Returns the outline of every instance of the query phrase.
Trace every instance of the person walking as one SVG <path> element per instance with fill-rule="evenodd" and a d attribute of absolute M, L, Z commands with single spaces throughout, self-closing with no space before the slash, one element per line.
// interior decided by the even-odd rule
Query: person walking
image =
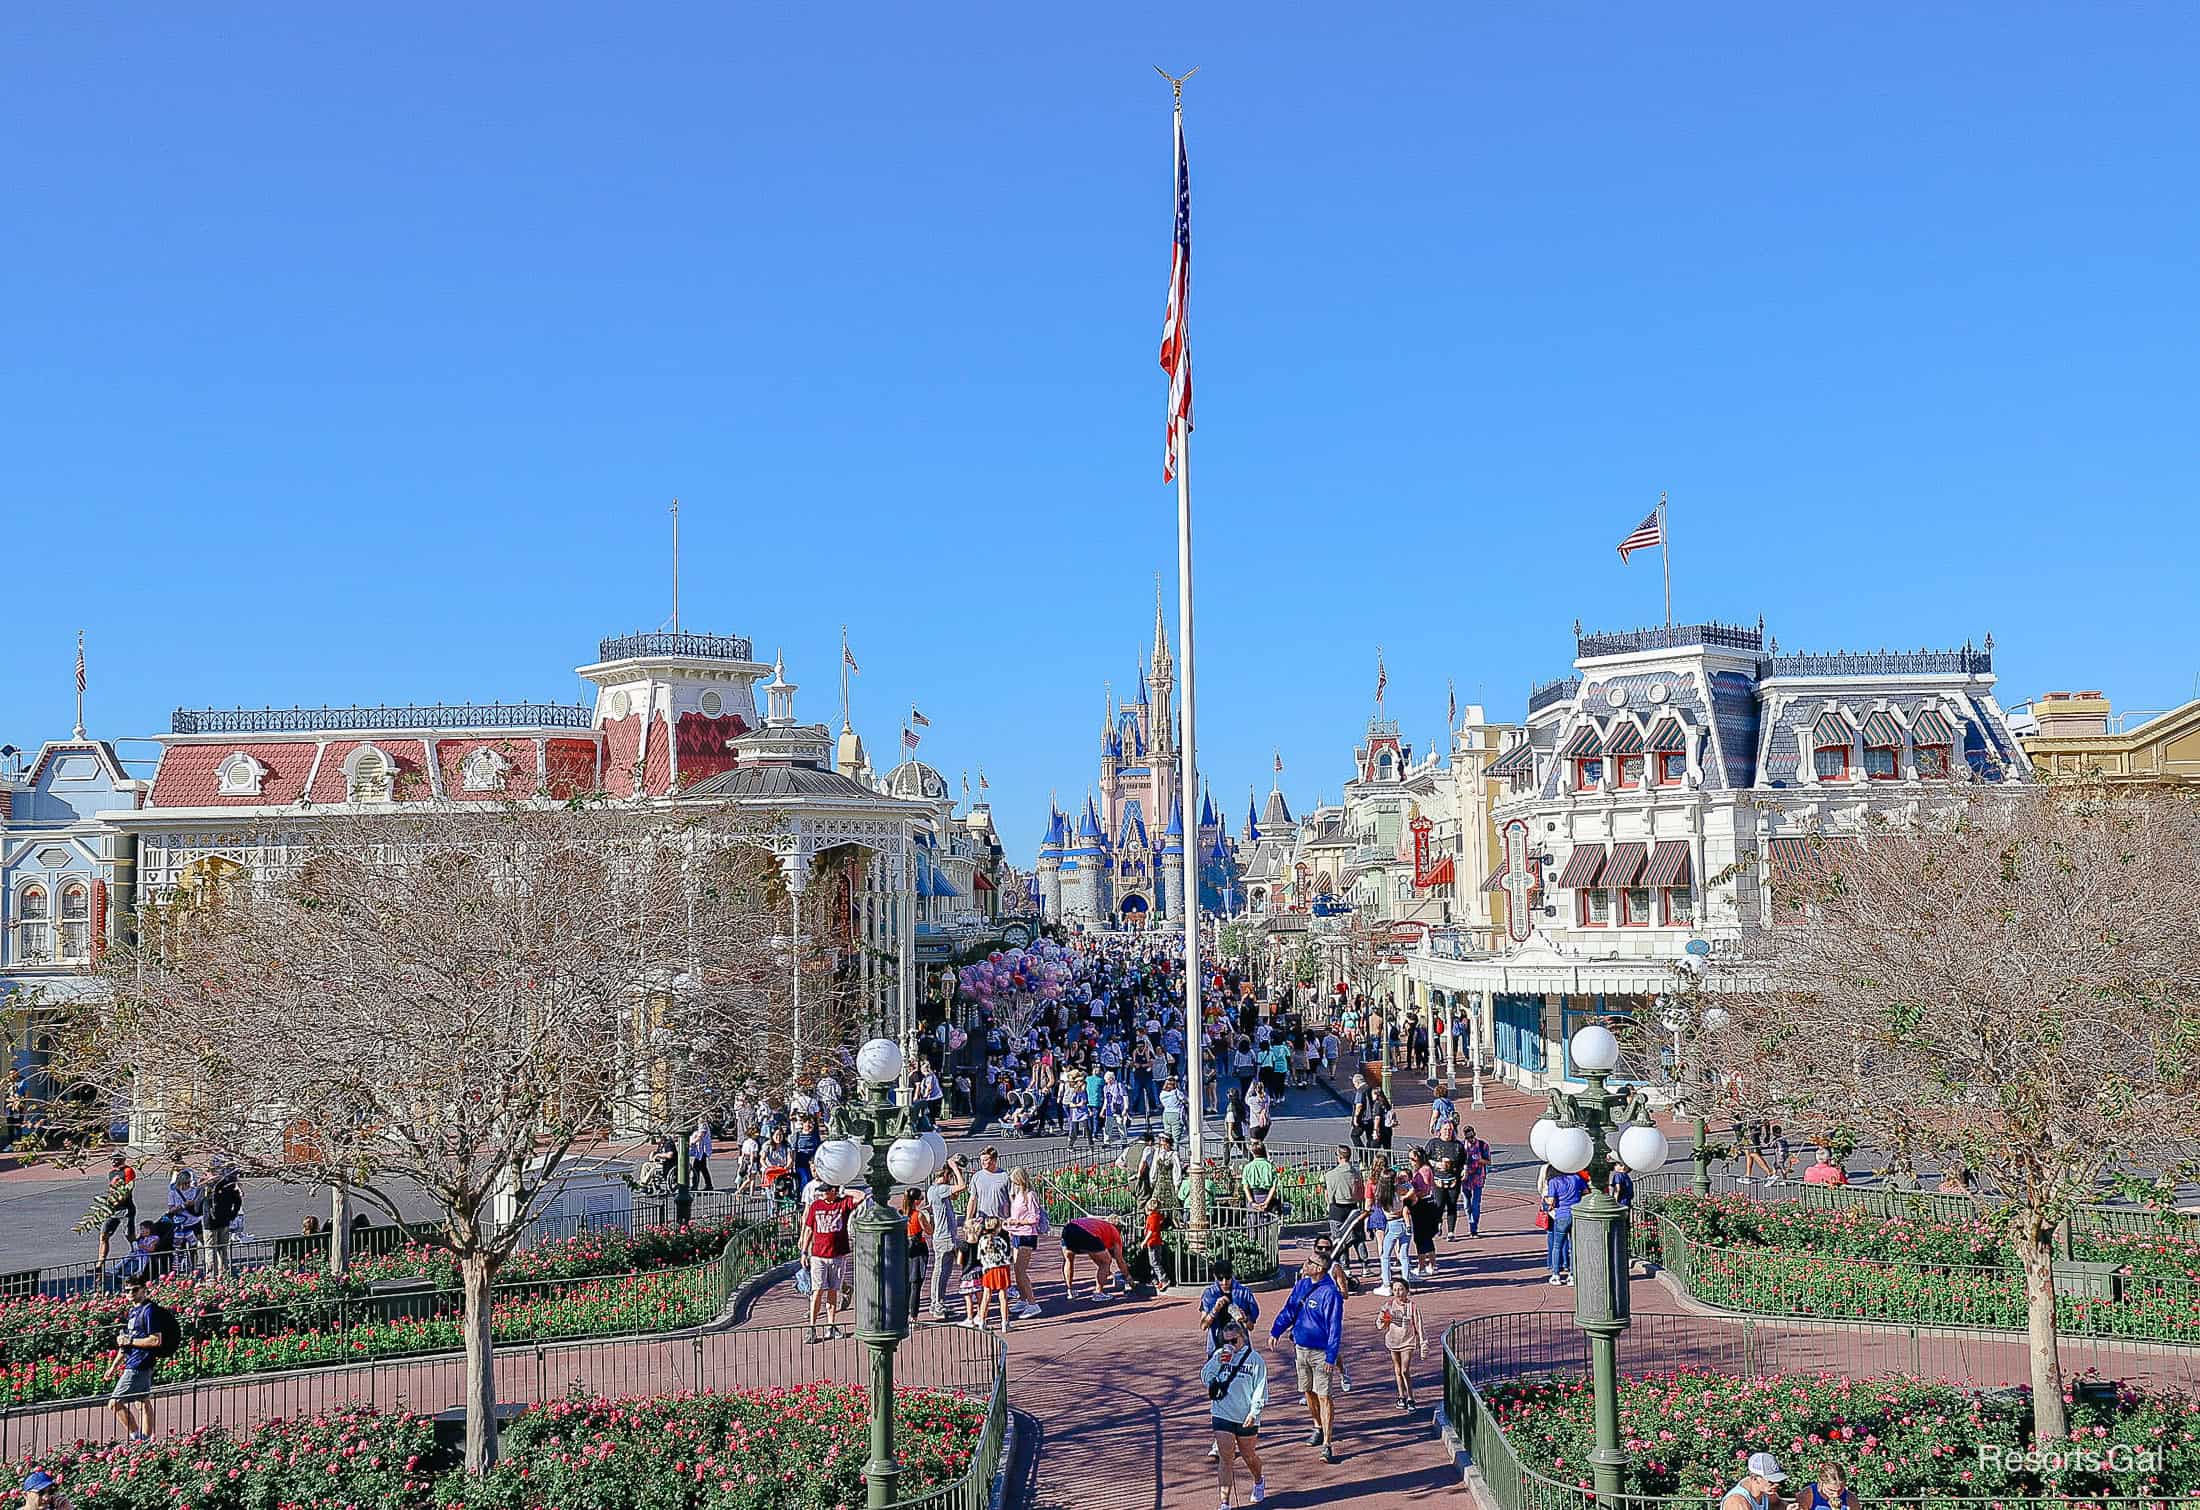
<path fill-rule="evenodd" d="M 1489 1143 L 1478 1136 L 1474 1127 L 1464 1128 L 1461 1140 L 1465 1158 L 1462 1182 L 1462 1192 L 1468 1218 L 1469 1238 L 1478 1237 L 1484 1187 L 1492 1164 L 1492 1153 Z"/>
<path fill-rule="evenodd" d="M 122 1232 L 127 1246 L 137 1230 L 138 1220 L 134 1191 L 137 1173 L 126 1152 L 112 1154 L 105 1190 L 91 1213 L 101 1224 L 97 1265 L 103 1269 L 108 1260 L 111 1241 L 117 1231 Z"/>
<path fill-rule="evenodd" d="M 1333 1390 L 1343 1332 L 1343 1299 L 1322 1256 L 1309 1255 L 1288 1299 L 1278 1313 L 1270 1335 L 1272 1342 L 1290 1333 L 1294 1348 L 1296 1383 L 1305 1401 L 1314 1428 L 1307 1438 L 1308 1446 L 1320 1446 L 1324 1462 L 1335 1464 Z"/>
<path fill-rule="evenodd" d="M 1371 1173 L 1369 1179 L 1369 1223 L 1378 1245 L 1379 1284 L 1375 1293 L 1387 1296 L 1391 1291 L 1393 1258 L 1401 1275 L 1409 1272 L 1409 1250 L 1412 1234 L 1403 1193 L 1407 1183 L 1384 1159 Z"/>
<path fill-rule="evenodd" d="M 1413 1248 L 1415 1277 L 1425 1279 L 1433 1278 L 1435 1270 L 1435 1241 L 1440 1222 L 1441 1212 L 1436 1192 L 1435 1175 L 1431 1160 L 1426 1148 L 1415 1148 L 1411 1154 L 1408 1175 L 1401 1193 L 1406 1207 Z"/>
<path fill-rule="evenodd" d="M 1554 1172 L 1544 1184 L 1543 1203 L 1549 1222 L 1547 1246 L 1548 1285 L 1573 1285 L 1571 1228 L 1575 1205 L 1588 1193 L 1588 1182 L 1583 1175 Z"/>
<path fill-rule="evenodd" d="M 1015 1318 L 1026 1319 L 1041 1314 L 1030 1276 L 1030 1265 L 1042 1235 L 1048 1230 L 1048 1217 L 1032 1185 L 1027 1170 L 1019 1166 L 1010 1171 L 1010 1194 L 1004 1226 L 1011 1239 L 1015 1285 L 1020 1304 Z"/>
<path fill-rule="evenodd" d="M 1200 1372 L 1210 1400 L 1211 1458 L 1216 1461 L 1221 1510 L 1231 1510 L 1236 1462 L 1241 1457 L 1253 1478 L 1248 1503 L 1259 1504 L 1265 1499 L 1265 1483 L 1256 1441 L 1267 1398 L 1267 1367 L 1244 1327 L 1233 1324 L 1225 1330 L 1219 1345 L 1208 1357 Z"/>
<path fill-rule="evenodd" d="M 109 1408 L 131 1443 L 148 1441 L 155 1426 L 152 1399 L 153 1380 L 159 1361 L 180 1348 L 180 1326 L 174 1314 L 152 1300 L 148 1278 L 141 1273 L 132 1275 L 126 1283 L 128 1307 L 123 1324 L 114 1339 L 115 1349 L 106 1374 L 116 1380 L 109 1395 Z"/>
<path fill-rule="evenodd" d="M 805 1207 L 800 1225 L 801 1246 L 806 1258 L 811 1286 L 804 1340 L 811 1344 L 839 1336 L 838 1313 L 845 1308 L 851 1247 L 847 1221 L 857 1202 L 837 1187 L 822 1185 Z M 821 1329 L 818 1314 L 823 1308 L 826 1322 Z"/>
<path fill-rule="evenodd" d="M 999 1333 L 1005 1337 L 1011 1330 L 1009 1291 L 1013 1282 L 1011 1246 L 999 1218 L 983 1218 L 977 1242 L 977 1252 L 980 1269 L 976 1297 L 971 1315 L 964 1324 L 982 1332 L 996 1299 L 999 1306 Z"/>
<path fill-rule="evenodd" d="M 1362 1187 L 1358 1172 L 1352 1161 L 1352 1150 L 1346 1145 L 1336 1145 L 1334 1165 L 1323 1175 L 1323 1187 L 1330 1240 L 1341 1250 L 1346 1249 L 1348 1233 L 1357 1226 L 1362 1203 Z"/>
<path fill-rule="evenodd" d="M 1128 1089 L 1115 1070 L 1110 1069 L 1103 1072 L 1101 1108 L 1106 1140 L 1112 1144 L 1129 1142 L 1128 1124 L 1131 1104 Z"/>
<path fill-rule="evenodd" d="M 1408 1410 L 1415 1408 L 1411 1370 L 1413 1358 L 1426 1358 L 1427 1341 L 1421 1318 L 1408 1281 L 1400 1279 L 1378 1313 L 1377 1321 L 1383 1342 L 1391 1357 L 1399 1407 Z"/>
<path fill-rule="evenodd" d="M 712 1191 L 714 1186 L 710 1164 L 714 1151 L 714 1134 L 707 1116 L 699 1118 L 688 1139 L 691 1190 Z"/>
<path fill-rule="evenodd" d="M 1248 1213 L 1248 1224 L 1255 1228 L 1281 1217 L 1280 1174 L 1268 1157 L 1265 1140 L 1257 1135 L 1249 1144 L 1249 1158 L 1239 1171 L 1239 1184 Z"/>
<path fill-rule="evenodd" d="M 1425 1149 L 1432 1171 L 1432 1186 L 1436 1210 L 1447 1237 L 1455 1238 L 1467 1161 L 1467 1152 L 1463 1141 L 1458 1137 L 1456 1120 L 1448 1117 L 1438 1124 L 1437 1134 Z"/>

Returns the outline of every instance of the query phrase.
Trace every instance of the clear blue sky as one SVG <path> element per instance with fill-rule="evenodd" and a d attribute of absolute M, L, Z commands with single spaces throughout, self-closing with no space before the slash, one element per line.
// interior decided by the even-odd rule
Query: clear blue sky
<path fill-rule="evenodd" d="M 858 722 L 882 758 L 911 699 L 933 719 L 924 752 L 950 774 L 986 766 L 1004 831 L 1027 862 L 1053 785 L 1072 801 L 1093 774 L 1103 677 L 1125 688 L 1149 631 L 1153 572 L 1174 572 L 1174 496 L 1159 480 L 1169 183 L 1167 92 L 1151 66 L 1191 67 L 1203 765 L 1236 812 L 1280 744 L 1295 800 L 1338 788 L 1386 646 L 1393 711 L 1423 745 L 1441 728 L 1445 681 L 1516 717 L 1529 682 L 1567 669 L 1572 621 L 1623 627 L 1659 617 L 1655 558 L 1621 567 L 1612 545 L 1670 488 L 1678 614 L 1767 620 L 1786 647 L 1997 643 L 2004 699 L 2098 685 L 2125 707 L 2173 705 L 2196 687 L 2195 377 L 2200 13 L 2187 4 L 1628 8 L 1156 6 L 503 5 L 10 7 L 0 37 L 0 279 L 8 652 L 0 658 L 0 739 L 24 745 L 68 732 L 74 629 L 90 629 L 95 733 L 153 733 L 174 705 L 569 697 L 596 638 L 666 617 L 665 501 L 684 499 L 683 619 L 785 648 L 810 718 L 831 718 L 840 623 L 859 657 Z"/>

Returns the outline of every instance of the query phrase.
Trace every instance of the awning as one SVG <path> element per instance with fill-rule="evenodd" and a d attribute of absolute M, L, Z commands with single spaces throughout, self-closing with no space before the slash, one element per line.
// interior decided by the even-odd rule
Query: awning
<path fill-rule="evenodd" d="M 1606 744 L 1607 753 L 1614 755 L 1640 754 L 1645 748 L 1643 735 L 1639 726 L 1629 719 L 1622 718 L 1616 721 Z"/>
<path fill-rule="evenodd" d="M 1647 857 L 1647 844 L 1637 841 L 1628 841 L 1615 844 L 1609 861 L 1596 884 L 1611 888 L 1635 887 L 1644 868 Z"/>
<path fill-rule="evenodd" d="M 1813 726 L 1813 738 L 1819 746 L 1844 746 L 1854 741 L 1854 728 L 1847 718 L 1838 711 L 1828 710 L 1820 715 Z"/>
<path fill-rule="evenodd" d="M 1668 719 L 1658 726 L 1651 737 L 1650 749 L 1663 753 L 1683 753 L 1686 748 L 1686 733 L 1676 720 Z"/>
<path fill-rule="evenodd" d="M 1561 888 L 1593 887 L 1605 864 L 1606 850 L 1603 844 L 1578 844 L 1572 849 L 1556 883 Z"/>
<path fill-rule="evenodd" d="M 1456 870 L 1453 857 L 1447 855 L 1436 863 L 1431 869 L 1423 885 L 1427 888 L 1455 884 Z"/>
<path fill-rule="evenodd" d="M 1591 757 L 1600 753 L 1602 748 L 1599 734 L 1593 724 L 1585 722 L 1576 729 L 1561 751 L 1561 755 L 1568 758 Z"/>
<path fill-rule="evenodd" d="M 981 871 L 975 875 L 975 888 L 980 891 L 997 891 L 997 887 L 985 873 Z"/>
<path fill-rule="evenodd" d="M 1498 866 L 1483 883 L 1481 889 L 1485 893 L 1498 893 L 1504 891 L 1506 879 L 1509 872 L 1507 864 L 1501 860 Z"/>
<path fill-rule="evenodd" d="M 1527 739 L 1523 739 L 1496 759 L 1487 769 L 1488 776 L 1508 776 L 1533 773 L 1534 746 Z"/>
<path fill-rule="evenodd" d="M 1912 735 L 1916 742 L 1923 745 L 1952 745 L 1956 743 L 1954 731 L 1943 714 L 1937 709 L 1928 708 L 1919 713 L 1913 724 Z"/>
<path fill-rule="evenodd" d="M 1858 841 L 1848 838 L 1815 838 L 1794 837 L 1770 839 L 1766 847 L 1773 885 L 1777 891 L 1783 884 L 1792 884 L 1801 872 L 1829 856 L 1837 855 L 1854 847 Z"/>
<path fill-rule="evenodd" d="M 1690 846 L 1687 840 L 1666 840 L 1656 842 L 1640 884 L 1650 889 L 1660 889 L 1688 884 L 1691 878 Z"/>
<path fill-rule="evenodd" d="M 1868 716 L 1863 727 L 1863 744 L 1868 747 L 1899 747 L 1904 743 L 1903 732 L 1891 713 L 1885 710 L 1878 710 Z"/>

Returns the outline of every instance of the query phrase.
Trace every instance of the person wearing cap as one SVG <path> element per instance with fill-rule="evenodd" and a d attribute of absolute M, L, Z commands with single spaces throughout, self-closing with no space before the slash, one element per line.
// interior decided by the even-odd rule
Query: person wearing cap
<path fill-rule="evenodd" d="M 149 1440 L 154 1424 L 152 1401 L 153 1376 L 165 1341 L 165 1326 L 160 1308 L 153 1303 L 147 1276 L 140 1272 L 129 1277 L 126 1285 L 129 1308 L 122 1326 L 115 1335 L 114 1353 L 106 1373 L 115 1379 L 108 1405 L 131 1442 Z"/>
<path fill-rule="evenodd" d="M 61 1503 L 58 1481 L 49 1473 L 43 1470 L 32 1470 L 23 1481 L 19 1510 L 57 1510 Z"/>
<path fill-rule="evenodd" d="M 1768 1452 L 1758 1452 L 1750 1455 L 1746 1462 L 1744 1476 L 1722 1497 L 1720 1510 L 1778 1510 L 1784 1503 L 1778 1486 L 1785 1482 L 1786 1476 L 1774 1455 Z"/>
<path fill-rule="evenodd" d="M 1233 1323 L 1225 1329 L 1201 1370 L 1210 1400 L 1212 1441 L 1209 1459 L 1218 1462 L 1217 1474 L 1223 1510 L 1231 1507 L 1236 1460 L 1242 1457 L 1253 1477 L 1249 1502 L 1259 1504 L 1266 1498 L 1263 1470 L 1256 1444 L 1267 1392 L 1266 1364 L 1244 1328 Z"/>
<path fill-rule="evenodd" d="M 102 1201 L 106 1214 L 101 1224 L 97 1264 L 103 1268 L 108 1260 L 112 1237 L 119 1230 L 128 1243 L 137 1230 L 138 1216 L 134 1193 L 137 1174 L 125 1151 L 113 1154 Z"/>

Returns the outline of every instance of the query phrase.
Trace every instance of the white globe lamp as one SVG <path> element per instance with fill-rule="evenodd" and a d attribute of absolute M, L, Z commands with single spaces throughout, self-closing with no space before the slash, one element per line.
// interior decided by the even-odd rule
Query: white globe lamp
<path fill-rule="evenodd" d="M 1530 1128 L 1529 1143 L 1532 1152 L 1541 1160 L 1547 1160 L 1547 1141 L 1551 1133 L 1557 1131 L 1559 1124 L 1553 1119 L 1547 1116 L 1537 1120 Z"/>
<path fill-rule="evenodd" d="M 887 1149 L 887 1162 L 889 1170 L 899 1185 L 920 1187 L 928 1182 L 935 1166 L 932 1146 L 923 1137 L 907 1136 L 895 1140 Z"/>
<path fill-rule="evenodd" d="M 1651 1173 L 1662 1167 L 1668 1157 L 1668 1140 L 1662 1130 L 1650 1125 L 1632 1125 L 1623 1130 L 1618 1141 L 1621 1161 L 1632 1171 L 1639 1173 Z"/>
<path fill-rule="evenodd" d="M 1558 1172 L 1576 1175 L 1587 1169 L 1593 1159 L 1594 1145 L 1590 1133 L 1584 1128 L 1559 1126 L 1546 1138 L 1544 1158 Z"/>
<path fill-rule="evenodd" d="M 945 1166 L 949 1157 L 948 1145 L 943 1135 L 936 1128 L 927 1130 L 921 1135 L 922 1139 L 933 1152 L 933 1171 L 935 1172 Z"/>
<path fill-rule="evenodd" d="M 1708 1032 L 1716 1033 L 1725 1029 L 1731 1023 L 1731 1014 L 1723 1007 L 1712 1007 L 1705 1011 L 1702 1018 L 1703 1027 Z"/>
<path fill-rule="evenodd" d="M 875 1085 L 881 1085 L 896 1081 L 901 1077 L 904 1059 L 901 1049 L 893 1040 L 881 1037 L 873 1039 L 862 1045 L 857 1055 L 857 1070 L 862 1080 Z"/>
<path fill-rule="evenodd" d="M 862 1147 L 851 1139 L 835 1139 L 822 1144 L 813 1156 L 812 1169 L 816 1178 L 830 1185 L 843 1186 L 853 1183 L 861 1172 L 864 1160 Z"/>
<path fill-rule="evenodd" d="M 1570 1052 L 1574 1067 L 1586 1073 L 1605 1073 L 1615 1068 L 1619 1060 L 1619 1045 L 1616 1036 L 1608 1029 L 1600 1025 L 1592 1024 L 1578 1030 L 1571 1039 Z"/>

